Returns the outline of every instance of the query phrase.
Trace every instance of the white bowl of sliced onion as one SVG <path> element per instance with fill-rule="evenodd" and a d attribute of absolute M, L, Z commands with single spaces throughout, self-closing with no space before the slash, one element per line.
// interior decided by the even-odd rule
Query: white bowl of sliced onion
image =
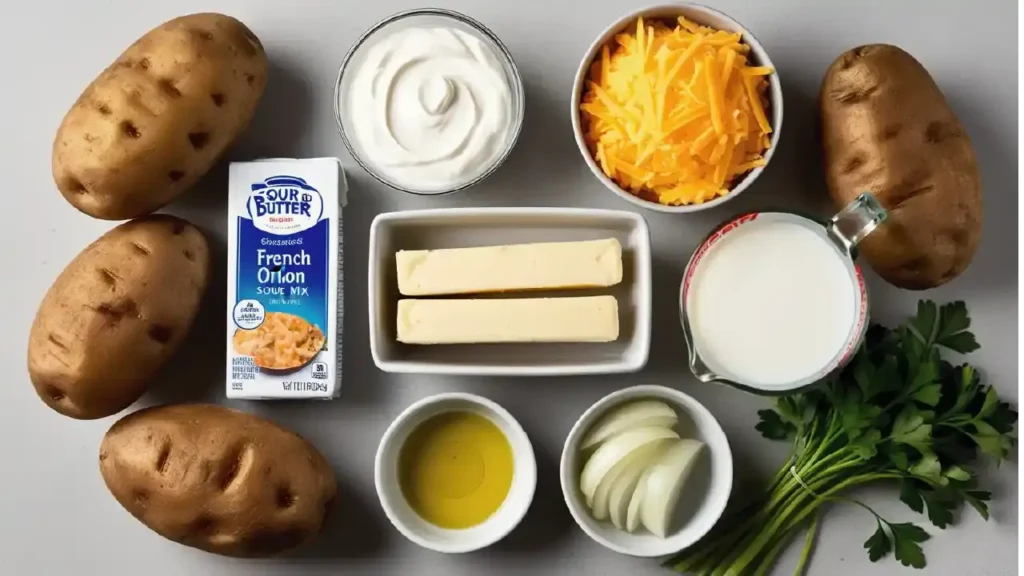
<path fill-rule="evenodd" d="M 596 542 L 616 552 L 639 557 L 655 557 L 677 552 L 695 543 L 713 527 L 724 511 L 732 489 L 733 467 L 732 455 L 726 435 L 713 415 L 695 399 L 677 390 L 659 386 L 636 386 L 615 392 L 598 401 L 579 418 L 566 439 L 560 463 L 560 480 L 565 501 L 575 521 Z"/>

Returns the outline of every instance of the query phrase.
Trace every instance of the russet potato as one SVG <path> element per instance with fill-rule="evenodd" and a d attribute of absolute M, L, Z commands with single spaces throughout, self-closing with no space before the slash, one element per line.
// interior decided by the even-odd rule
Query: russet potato
<path fill-rule="evenodd" d="M 335 500 L 337 486 L 334 472 L 320 453 L 305 439 L 266 419 L 219 406 L 185 404 L 144 409 L 124 417 L 112 426 L 102 441 L 99 458 L 102 476 L 111 493 L 128 512 L 159 534 L 176 542 L 225 556 L 254 557 L 277 555 L 303 544 L 320 532 Z"/>
<path fill-rule="evenodd" d="M 205 13 L 179 17 L 154 28 L 129 47 L 86 88 L 63 119 L 52 147 L 52 174 L 61 193 L 75 208 L 98 219 L 119 220 L 138 217 L 152 212 L 169 202 L 201 178 L 250 122 L 267 81 L 267 59 L 260 41 L 245 25 L 233 18 L 221 14 Z"/>
<path fill-rule="evenodd" d="M 827 71 L 820 92 L 820 102 L 825 170 L 829 192 L 837 208 L 846 205 L 862 192 L 871 192 L 889 212 L 888 220 L 860 244 L 860 253 L 879 275 L 897 287 L 919 290 L 940 286 L 964 272 L 978 248 L 982 225 L 981 183 L 974 152 L 967 134 L 931 76 L 917 60 L 896 46 L 880 44 L 857 47 L 841 55 Z"/>
<path fill-rule="evenodd" d="M 83 420 L 109 416 L 123 410 L 139 398 L 156 372 L 166 363 L 184 339 L 192 323 L 208 283 L 210 260 L 207 242 L 200 230 L 183 220 L 164 215 L 154 215 L 120 224 L 88 246 L 64 269 L 43 298 L 31 328 L 28 349 L 28 373 L 37 393 L 44 402 L 60 413 Z"/>

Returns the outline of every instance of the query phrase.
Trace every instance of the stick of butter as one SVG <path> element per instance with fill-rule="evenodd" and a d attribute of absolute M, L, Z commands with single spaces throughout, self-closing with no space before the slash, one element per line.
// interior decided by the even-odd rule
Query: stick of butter
<path fill-rule="evenodd" d="M 409 344 L 456 344 L 479 343 L 542 342 L 609 342 L 617 339 L 619 332 L 618 304 L 614 296 L 591 296 L 586 297 L 503 299 L 449 299 L 437 300 L 403 299 L 398 301 L 397 340 Z"/>
<path fill-rule="evenodd" d="M 396 253 L 398 284 L 400 294 L 408 296 L 442 295 L 552 289 L 608 287 L 622 282 L 622 249 L 618 240 L 612 238 L 592 241 L 543 243 L 435 250 L 401 251 Z"/>

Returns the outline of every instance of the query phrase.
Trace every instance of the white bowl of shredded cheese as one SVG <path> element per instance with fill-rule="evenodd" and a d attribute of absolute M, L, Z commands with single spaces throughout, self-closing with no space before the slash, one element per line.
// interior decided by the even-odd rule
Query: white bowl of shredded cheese
<path fill-rule="evenodd" d="M 777 148 L 783 121 L 783 101 L 780 81 L 765 50 L 749 31 L 730 17 L 711 8 L 688 2 L 647 7 L 624 15 L 600 34 L 583 57 L 575 78 L 570 104 L 573 130 L 580 151 L 594 175 L 612 192 L 638 206 L 667 213 L 688 213 L 716 207 L 745 191 L 761 175 Z M 704 70 L 716 70 L 714 75 L 704 74 Z"/>

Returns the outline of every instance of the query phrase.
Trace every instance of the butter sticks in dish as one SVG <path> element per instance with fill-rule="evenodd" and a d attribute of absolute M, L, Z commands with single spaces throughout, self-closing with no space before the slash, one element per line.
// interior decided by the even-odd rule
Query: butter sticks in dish
<path fill-rule="evenodd" d="M 378 214 L 370 225 L 367 302 L 370 352 L 375 365 L 385 372 L 485 376 L 555 376 L 636 372 L 647 363 L 651 337 L 651 245 L 648 225 L 642 216 L 631 211 L 575 208 L 475 207 L 399 211 Z"/>
<path fill-rule="evenodd" d="M 431 250 L 398 251 L 395 256 L 399 292 L 404 296 L 472 296 L 452 298 L 412 298 L 399 300 L 397 307 L 397 341 L 408 344 L 451 344 L 613 342 L 619 337 L 619 312 L 616 297 L 609 295 L 563 295 L 564 291 L 594 288 L 607 288 L 620 283 L 623 277 L 622 246 L 615 237 L 596 240 L 534 243 Z M 516 293 L 559 290 L 557 297 L 520 297 Z"/>

